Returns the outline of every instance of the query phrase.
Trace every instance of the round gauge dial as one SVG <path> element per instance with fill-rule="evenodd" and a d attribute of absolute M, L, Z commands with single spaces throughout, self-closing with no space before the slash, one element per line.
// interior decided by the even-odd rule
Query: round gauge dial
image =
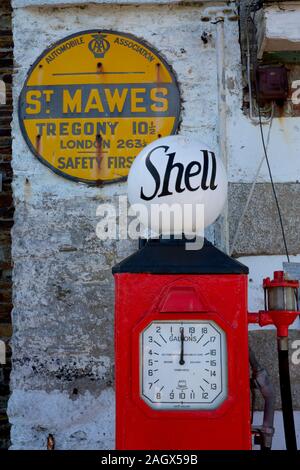
<path fill-rule="evenodd" d="M 214 322 L 209 320 L 173 321 L 154 321 L 148 325 L 140 335 L 140 390 L 141 398 L 153 409 L 190 409 L 207 410 L 216 408 L 227 398 L 227 370 L 226 337 L 225 332 Z"/>

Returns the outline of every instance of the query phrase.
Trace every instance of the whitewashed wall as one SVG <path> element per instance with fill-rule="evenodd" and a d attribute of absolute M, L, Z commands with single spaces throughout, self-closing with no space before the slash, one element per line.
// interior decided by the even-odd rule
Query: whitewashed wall
<path fill-rule="evenodd" d="M 17 112 L 17 99 L 30 66 L 46 47 L 67 35 L 92 28 L 112 29 L 131 33 L 146 40 L 161 52 L 174 69 L 179 81 L 183 101 L 181 133 L 198 135 L 210 145 L 217 147 L 218 111 L 215 14 L 210 15 L 211 21 L 201 21 L 209 14 L 207 10 L 214 2 L 202 6 L 196 1 L 184 6 L 175 1 L 141 1 L 136 5 L 120 6 L 116 0 L 96 3 L 65 1 L 66 6 L 57 8 L 58 2 L 51 0 L 14 0 L 14 37 L 15 69 L 14 88 L 15 108 L 13 126 L 13 152 L 15 223 L 13 231 L 14 287 L 14 321 L 12 391 L 9 408 L 13 449 L 44 449 L 48 433 L 54 434 L 59 449 L 101 449 L 114 447 L 113 334 L 113 280 L 110 267 L 135 249 L 134 242 L 100 242 L 95 235 L 97 205 L 109 201 L 116 202 L 117 196 L 126 192 L 126 184 L 111 185 L 100 189 L 74 183 L 57 176 L 35 159 L 27 147 L 20 133 Z M 243 86 L 241 73 L 238 22 L 234 20 L 235 12 L 225 5 L 225 46 L 227 118 L 227 145 L 229 157 L 229 178 L 232 183 L 242 184 L 251 182 L 262 154 L 258 130 L 241 111 Z M 287 183 L 296 181 L 300 172 L 299 153 L 300 118 L 274 121 L 270 149 L 275 181 Z M 281 257 L 267 258 L 254 257 L 244 259 L 256 275 L 251 286 L 251 308 L 257 308 L 263 296 L 258 287 L 262 276 L 271 275 L 274 268 L 281 269 Z M 234 213 L 243 209 L 234 201 L 229 208 Z M 200 37 L 205 30 L 211 37 L 205 45 Z M 269 181 L 264 167 L 259 181 Z M 222 2 L 215 2 L 222 16 Z M 44 4 L 42 8 L 27 5 Z M 83 3 L 80 8 L 71 4 Z"/>

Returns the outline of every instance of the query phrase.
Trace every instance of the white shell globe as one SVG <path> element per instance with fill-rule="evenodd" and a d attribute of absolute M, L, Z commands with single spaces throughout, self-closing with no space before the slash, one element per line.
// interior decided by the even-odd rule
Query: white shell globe
<path fill-rule="evenodd" d="M 227 175 L 222 161 L 215 155 L 214 151 L 198 138 L 177 135 L 158 139 L 144 148 L 133 162 L 128 177 L 128 197 L 133 211 L 145 227 L 158 234 L 198 234 L 203 232 L 204 228 L 213 223 L 221 213 L 227 197 Z"/>

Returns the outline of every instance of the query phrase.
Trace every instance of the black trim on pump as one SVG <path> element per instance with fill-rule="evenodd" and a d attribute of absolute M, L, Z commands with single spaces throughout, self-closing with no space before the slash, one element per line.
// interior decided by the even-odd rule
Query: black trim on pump
<path fill-rule="evenodd" d="M 133 254 L 114 266 L 112 270 L 113 274 L 120 273 L 141 273 L 164 274 L 248 274 L 249 270 L 245 265 L 230 257 L 218 249 L 211 243 L 205 239 L 202 249 L 188 249 L 187 244 L 192 245 L 192 241 L 184 239 L 149 239 L 144 245 L 140 243 L 140 249 Z"/>

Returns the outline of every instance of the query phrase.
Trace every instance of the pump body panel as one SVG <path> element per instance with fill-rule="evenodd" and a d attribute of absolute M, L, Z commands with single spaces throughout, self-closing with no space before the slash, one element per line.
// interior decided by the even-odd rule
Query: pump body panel
<path fill-rule="evenodd" d="M 249 378 L 247 301 L 247 274 L 162 274 L 126 272 L 115 272 L 116 294 L 115 319 L 116 394 L 116 448 L 120 450 L 136 449 L 205 450 L 226 449 L 251 450 L 250 397 Z M 226 357 L 223 361 L 222 395 L 205 409 L 161 409 L 142 395 L 143 359 L 141 352 L 141 338 L 146 335 L 149 341 L 148 325 L 173 324 L 196 325 L 206 321 L 218 332 L 215 336 L 221 335 L 226 346 Z M 168 338 L 164 333 L 163 343 Z"/>

